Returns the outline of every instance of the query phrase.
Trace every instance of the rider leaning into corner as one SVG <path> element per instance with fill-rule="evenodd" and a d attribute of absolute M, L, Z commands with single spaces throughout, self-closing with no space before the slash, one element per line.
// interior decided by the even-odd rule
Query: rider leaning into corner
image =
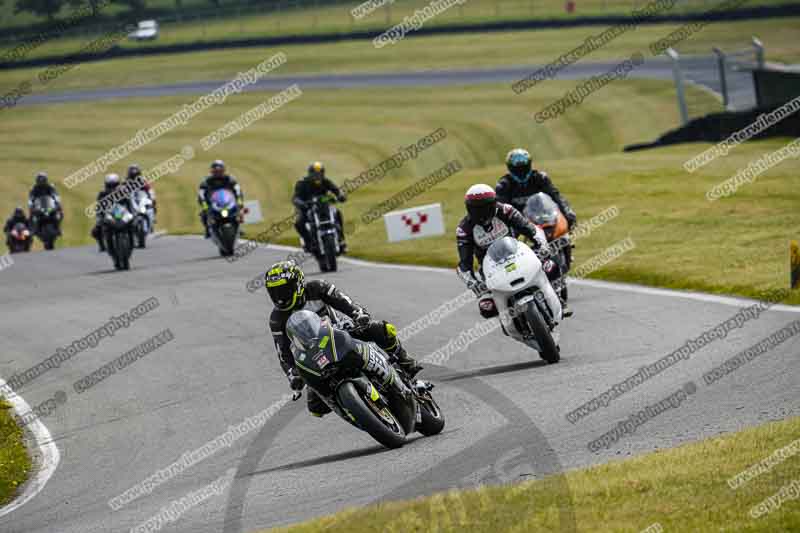
<path fill-rule="evenodd" d="M 356 303 L 348 296 L 329 282 L 324 280 L 312 280 L 305 284 L 303 272 L 294 261 L 283 261 L 272 265 L 265 275 L 265 283 L 270 298 L 274 306 L 269 319 L 269 325 L 276 347 L 280 364 L 288 379 L 291 390 L 300 391 L 305 384 L 296 369 L 286 328 L 288 320 L 299 311 L 311 311 L 322 317 L 334 318 L 329 316 L 327 305 L 351 318 L 355 326 L 348 334 L 355 339 L 366 342 L 373 342 L 383 349 L 388 355 L 396 360 L 398 366 L 412 378 L 423 368 L 412 358 L 408 355 L 398 339 L 395 326 L 387 322 L 372 320 L 366 309 Z M 307 398 L 309 412 L 316 416 L 322 416 L 330 412 L 330 408 L 310 389 Z"/>
<path fill-rule="evenodd" d="M 497 202 L 495 190 L 485 184 L 476 184 L 468 189 L 465 196 L 466 215 L 459 224 L 456 231 L 456 237 L 459 260 L 457 272 L 468 288 L 480 296 L 478 309 L 484 318 L 491 318 L 499 315 L 492 295 L 482 294 L 483 276 L 481 268 L 476 272 L 474 268 L 475 258 L 481 264 L 490 245 L 497 240 L 507 236 L 524 236 L 531 241 L 533 250 L 542 258 L 548 254 L 547 242 L 530 221 L 511 205 Z M 543 259 L 542 267 L 551 283 L 562 276 L 558 265 L 550 259 Z M 565 318 L 573 314 L 562 300 L 562 313 Z"/>
<path fill-rule="evenodd" d="M 295 228 L 301 239 L 301 244 L 306 252 L 310 252 L 309 246 L 313 238 L 306 232 L 306 209 L 314 197 L 323 196 L 329 192 L 333 193 L 339 202 L 346 202 L 346 196 L 333 181 L 325 176 L 325 167 L 321 162 L 316 161 L 309 165 L 307 175 L 296 182 L 294 193 L 292 201 L 297 209 L 297 215 L 295 223 Z M 341 211 L 337 209 L 336 216 L 339 229 L 339 237 L 341 253 L 346 253 L 346 246 L 343 221 Z"/>
<path fill-rule="evenodd" d="M 306 310 L 300 310 L 290 315 L 285 328 L 288 342 L 296 352 L 311 354 L 320 352 L 321 348 L 334 351 L 337 362 L 342 367 L 360 370 L 381 387 L 392 388 L 404 397 L 411 393 L 398 376 L 395 369 L 381 356 L 375 350 L 371 350 L 366 342 L 355 338 L 352 333 L 338 328 L 334 329 L 329 322 L 314 312 Z M 324 383 L 323 379 L 309 375 L 308 410 L 315 416 L 323 416 L 331 410 L 313 389 Z M 326 345 L 325 339 L 331 337 L 331 342 Z M 328 358 L 335 357 L 329 353 Z"/>
<path fill-rule="evenodd" d="M 41 171 L 36 174 L 34 185 L 29 193 L 28 206 L 29 210 L 33 208 L 34 203 L 37 198 L 51 196 L 55 202 L 59 220 L 63 217 L 63 213 L 60 198 L 54 186 L 49 183 L 47 172 Z M 32 222 L 34 233 L 38 233 L 36 226 L 36 220 L 32 216 Z M 60 234 L 60 227 L 59 229 L 59 236 Z"/>
<path fill-rule="evenodd" d="M 210 175 L 206 176 L 201 182 L 198 189 L 197 199 L 201 209 L 200 217 L 205 231 L 205 238 L 210 238 L 210 231 L 208 227 L 208 207 L 212 194 L 219 189 L 227 189 L 232 191 L 236 198 L 240 216 L 243 211 L 244 202 L 242 190 L 237 181 L 233 176 L 227 174 L 224 162 L 220 160 L 214 160 L 210 166 Z"/>

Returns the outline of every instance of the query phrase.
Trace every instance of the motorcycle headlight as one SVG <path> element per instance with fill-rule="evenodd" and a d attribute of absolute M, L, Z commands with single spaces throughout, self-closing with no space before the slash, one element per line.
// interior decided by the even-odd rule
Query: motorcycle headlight
<path fill-rule="evenodd" d="M 223 209 L 221 212 L 221 216 L 225 218 L 227 218 L 229 213 L 227 209 Z"/>

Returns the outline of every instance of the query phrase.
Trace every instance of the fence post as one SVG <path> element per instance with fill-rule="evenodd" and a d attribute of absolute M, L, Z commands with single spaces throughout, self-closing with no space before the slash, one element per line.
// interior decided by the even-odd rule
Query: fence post
<path fill-rule="evenodd" d="M 752 43 L 755 49 L 756 59 L 758 68 L 763 70 L 764 66 L 764 48 L 763 44 L 757 37 L 753 36 L 752 39 Z"/>
<path fill-rule="evenodd" d="M 318 23 L 318 0 L 313 0 L 313 8 L 314 12 L 312 26 L 312 30 L 316 30 Z"/>
<path fill-rule="evenodd" d="M 726 55 L 718 48 L 713 46 L 712 50 L 716 54 L 717 58 L 720 79 L 721 91 L 723 99 L 723 103 L 724 109 L 728 109 L 729 100 L 726 76 Z"/>
<path fill-rule="evenodd" d="M 679 55 L 674 49 L 668 48 L 665 53 L 672 59 L 673 69 L 673 76 L 675 84 L 679 110 L 682 122 L 684 125 L 688 123 L 688 113 L 684 90 L 684 82 L 682 72 L 678 63 Z"/>

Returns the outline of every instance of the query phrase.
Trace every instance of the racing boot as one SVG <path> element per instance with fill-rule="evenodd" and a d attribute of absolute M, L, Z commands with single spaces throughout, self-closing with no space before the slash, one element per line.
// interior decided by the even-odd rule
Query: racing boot
<path fill-rule="evenodd" d="M 572 317 L 574 313 L 568 305 L 566 301 L 562 301 L 562 315 L 565 319 L 566 318 Z"/>
<path fill-rule="evenodd" d="M 331 408 L 323 401 L 315 391 L 309 389 L 307 392 L 307 408 L 311 415 L 320 418 L 331 412 Z"/>
<path fill-rule="evenodd" d="M 408 354 L 404 348 L 400 345 L 398 340 L 398 345 L 394 352 L 390 353 L 396 360 L 397 366 L 402 369 L 409 379 L 413 379 L 424 367 L 418 364 L 418 362 Z"/>
<path fill-rule="evenodd" d="M 96 241 L 98 245 L 98 252 L 103 254 L 106 250 L 103 236 L 102 231 L 99 225 L 96 225 L 92 230 L 91 235 Z"/>
<path fill-rule="evenodd" d="M 201 221 L 204 227 L 204 237 L 205 239 L 209 239 L 211 237 L 210 232 L 208 225 L 207 215 L 207 211 L 203 210 L 200 215 Z"/>

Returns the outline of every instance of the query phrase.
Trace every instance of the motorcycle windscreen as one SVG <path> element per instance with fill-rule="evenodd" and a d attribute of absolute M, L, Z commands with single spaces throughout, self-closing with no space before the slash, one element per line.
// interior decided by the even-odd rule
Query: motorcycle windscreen
<path fill-rule="evenodd" d="M 39 210 L 46 212 L 55 209 L 55 199 L 51 196 L 43 196 L 36 199 L 36 205 Z"/>
<path fill-rule="evenodd" d="M 220 189 L 212 193 L 211 200 L 211 207 L 217 211 L 228 210 L 234 209 L 236 202 L 233 192 L 227 189 Z"/>
<path fill-rule="evenodd" d="M 336 361 L 335 342 L 333 339 L 333 330 L 329 327 L 320 330 L 317 336 L 309 338 L 305 341 L 299 341 L 297 337 L 292 337 L 291 342 L 291 348 L 296 364 L 301 372 L 306 372 L 318 377 L 322 375 L 323 370 Z"/>
<path fill-rule="evenodd" d="M 121 204 L 117 203 L 112 206 L 111 211 L 111 215 L 114 220 L 122 220 L 129 211 Z"/>
<path fill-rule="evenodd" d="M 148 193 L 143 190 L 139 189 L 134 192 L 132 196 L 132 199 L 135 206 L 139 207 L 143 202 L 149 198 Z"/>
<path fill-rule="evenodd" d="M 535 225 L 546 226 L 555 225 L 557 221 L 560 212 L 557 205 L 548 194 L 540 192 L 530 197 L 527 202 L 524 212 L 525 216 L 532 221 Z"/>
<path fill-rule="evenodd" d="M 498 264 L 502 263 L 515 256 L 519 246 L 519 242 L 515 239 L 511 237 L 504 237 L 491 244 L 487 251 L 488 257 L 493 261 Z"/>

